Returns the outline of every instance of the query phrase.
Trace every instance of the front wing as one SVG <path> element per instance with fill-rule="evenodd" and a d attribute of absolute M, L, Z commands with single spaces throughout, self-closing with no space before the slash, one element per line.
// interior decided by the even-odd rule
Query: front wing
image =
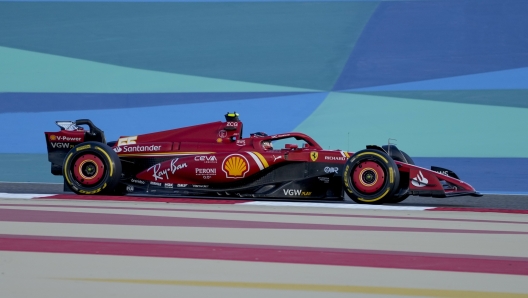
<path fill-rule="evenodd" d="M 450 170 L 437 167 L 431 167 L 437 171 L 435 171 L 401 162 L 396 162 L 400 171 L 401 172 L 408 173 L 409 181 L 409 189 L 408 193 L 412 195 L 438 197 L 450 197 L 470 195 L 471 196 L 483 196 L 478 192 L 469 184 L 457 178 L 459 177 Z"/>

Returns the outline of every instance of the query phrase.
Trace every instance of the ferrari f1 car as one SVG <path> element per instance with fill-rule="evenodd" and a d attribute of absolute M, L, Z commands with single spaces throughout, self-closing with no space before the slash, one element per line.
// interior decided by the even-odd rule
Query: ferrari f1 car
<path fill-rule="evenodd" d="M 363 150 L 354 153 L 338 150 L 324 150 L 317 142 L 307 135 L 294 132 L 272 135 L 255 133 L 243 138 L 243 124 L 236 113 L 227 113 L 225 122 L 216 122 L 133 136 L 122 136 L 116 141 L 106 142 L 104 132 L 87 119 L 72 121 L 57 121 L 60 132 L 45 132 L 48 154 L 52 174 L 64 176 L 65 187 L 80 195 L 104 194 L 108 195 L 147 194 L 162 196 L 242 197 L 260 199 L 301 200 L 343 200 L 346 195 L 358 203 L 376 204 L 401 202 L 411 195 L 438 197 L 447 197 L 468 195 L 481 196 L 472 186 L 460 180 L 454 172 L 444 168 L 434 167 L 430 170 L 415 165 L 411 157 L 393 145 L 380 146 L 370 145 Z"/>

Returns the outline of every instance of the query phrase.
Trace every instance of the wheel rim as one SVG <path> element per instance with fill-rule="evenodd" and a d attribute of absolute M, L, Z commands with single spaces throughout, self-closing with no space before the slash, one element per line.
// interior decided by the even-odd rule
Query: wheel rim
<path fill-rule="evenodd" d="M 101 159 L 97 156 L 92 154 L 86 154 L 79 157 L 75 162 L 73 166 L 73 176 L 77 182 L 83 185 L 90 186 L 99 183 L 103 179 L 104 175 L 104 164 Z"/>
<path fill-rule="evenodd" d="M 351 174 L 352 182 L 356 190 L 364 194 L 369 195 L 373 194 L 377 192 L 382 188 L 385 183 L 385 174 L 382 167 L 378 163 L 373 161 L 368 160 L 358 163 L 354 169 Z"/>

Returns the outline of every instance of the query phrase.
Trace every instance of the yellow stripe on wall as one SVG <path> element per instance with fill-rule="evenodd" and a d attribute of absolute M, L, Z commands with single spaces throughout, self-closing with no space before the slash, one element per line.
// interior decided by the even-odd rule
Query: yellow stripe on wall
<path fill-rule="evenodd" d="M 443 297 L 450 298 L 454 297 L 477 298 L 509 298 L 526 297 L 526 294 L 507 293 L 499 292 L 485 292 L 457 290 L 425 289 L 407 288 L 385 287 L 354 286 L 336 285 L 308 284 L 263 283 L 253 282 L 228 282 L 181 280 L 153 280 L 131 279 L 109 279 L 87 278 L 67 278 L 66 280 L 101 282 L 159 285 L 187 286 L 210 287 L 237 288 L 265 289 L 272 290 L 306 291 L 323 292 L 352 293 L 409 296 L 436 297 Z"/>

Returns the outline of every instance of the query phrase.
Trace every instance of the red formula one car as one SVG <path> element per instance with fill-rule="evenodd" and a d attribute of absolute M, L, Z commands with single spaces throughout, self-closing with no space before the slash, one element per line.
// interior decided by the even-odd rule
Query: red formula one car
<path fill-rule="evenodd" d="M 225 122 L 217 122 L 134 136 L 122 136 L 116 141 L 107 143 L 103 132 L 89 120 L 57 121 L 60 132 L 45 132 L 51 172 L 56 175 L 63 175 L 66 186 L 74 192 L 81 195 L 98 194 L 121 195 L 128 193 L 138 193 L 165 196 L 233 196 L 263 199 L 302 200 L 343 200 L 346 193 L 354 202 L 376 204 L 401 202 L 410 195 L 440 197 L 461 196 L 465 195 L 480 196 L 472 186 L 460 180 L 453 171 L 433 166 L 431 170 L 416 166 L 408 155 L 393 145 L 381 146 L 368 146 L 363 150 L 354 153 L 337 150 L 325 150 L 309 136 L 295 132 L 273 135 L 258 132 L 243 138 L 243 124 L 236 113 L 227 113 Z"/>

